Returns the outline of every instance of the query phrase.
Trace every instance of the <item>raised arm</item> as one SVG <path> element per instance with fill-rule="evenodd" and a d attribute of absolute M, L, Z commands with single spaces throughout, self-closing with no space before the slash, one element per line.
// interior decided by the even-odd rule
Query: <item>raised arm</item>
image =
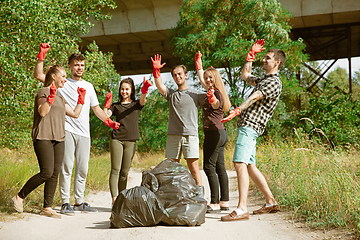
<path fill-rule="evenodd" d="M 218 109 L 220 106 L 220 101 L 216 98 L 215 94 L 214 96 L 215 91 L 213 87 L 211 87 L 207 93 L 207 99 L 208 97 L 209 105 L 210 103 L 213 109 Z"/>
<path fill-rule="evenodd" d="M 36 64 L 35 67 L 33 76 L 41 82 L 45 83 L 45 75 L 43 71 L 45 56 L 46 58 L 46 53 L 49 51 L 50 47 L 49 43 L 42 43 L 40 46 L 40 51 L 38 55 L 37 56 L 38 59 Z"/>
<path fill-rule="evenodd" d="M 255 57 L 256 54 L 264 50 L 265 50 L 265 48 L 261 48 L 264 46 L 265 42 L 263 39 L 260 39 L 255 42 L 248 54 L 246 58 L 246 62 L 243 69 L 241 73 L 241 77 L 248 83 L 253 86 L 257 85 L 255 81 L 257 78 L 251 74 L 252 68 L 252 62 L 254 61 Z"/>
<path fill-rule="evenodd" d="M 104 111 L 104 112 L 107 116 L 108 117 L 112 116 L 112 111 L 109 109 L 111 105 L 112 101 L 112 91 L 110 91 L 110 92 L 106 94 L 106 98 L 103 111 Z"/>
<path fill-rule="evenodd" d="M 150 80 L 146 80 L 144 75 L 143 85 L 141 89 L 141 93 L 142 93 L 140 97 L 139 102 L 141 106 L 144 106 L 146 102 L 146 96 L 148 92 L 149 87 L 153 85 L 152 84 Z"/>
<path fill-rule="evenodd" d="M 74 118 L 78 118 L 81 112 L 82 108 L 84 104 L 85 98 L 86 90 L 83 88 L 78 87 L 77 91 L 79 95 L 78 94 L 78 99 L 77 106 L 73 109 L 67 104 L 65 105 L 66 115 L 67 115 Z"/>
<path fill-rule="evenodd" d="M 49 96 L 45 99 L 46 98 L 40 98 L 38 103 L 39 103 L 38 111 L 41 117 L 45 117 L 50 111 L 53 103 L 55 99 L 57 89 L 53 83 L 50 87 L 50 92 Z M 86 90 L 82 88 L 78 88 L 79 97 L 78 98 L 77 106 L 73 109 L 67 104 L 65 104 L 65 111 L 66 115 L 67 115 L 74 118 L 78 118 L 81 112 L 84 101 Z"/>
<path fill-rule="evenodd" d="M 53 84 L 50 87 L 50 93 L 48 97 L 46 99 L 43 97 L 38 100 L 38 113 L 39 113 L 41 117 L 45 117 L 48 114 L 55 99 L 57 89 L 53 82 Z"/>
<path fill-rule="evenodd" d="M 38 111 L 41 117 L 45 117 L 49 112 L 51 108 L 51 104 L 53 103 L 49 103 L 46 98 L 42 97 L 43 98 L 39 98 L 38 103 Z"/>
<path fill-rule="evenodd" d="M 202 55 L 200 51 L 198 51 L 195 55 L 195 64 L 199 80 L 202 86 L 207 90 L 209 90 L 207 85 L 205 83 L 204 76 L 204 72 L 202 64 L 202 60 L 201 59 Z"/>
<path fill-rule="evenodd" d="M 164 96 L 165 96 L 166 92 L 166 87 L 163 83 L 160 74 L 160 70 L 166 63 L 161 64 L 161 55 L 157 54 L 158 55 L 154 55 L 154 60 L 151 56 L 151 60 L 153 64 L 153 74 L 156 86 L 160 93 Z"/>

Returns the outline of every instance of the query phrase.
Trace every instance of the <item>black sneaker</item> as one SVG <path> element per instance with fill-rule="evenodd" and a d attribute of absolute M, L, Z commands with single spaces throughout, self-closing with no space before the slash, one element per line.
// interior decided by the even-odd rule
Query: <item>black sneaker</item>
<path fill-rule="evenodd" d="M 74 211 L 78 211 L 90 213 L 94 213 L 98 212 L 97 209 L 91 208 L 89 204 L 85 202 L 84 202 L 79 205 L 74 205 Z"/>
<path fill-rule="evenodd" d="M 71 216 L 74 216 L 75 214 L 75 213 L 70 204 L 69 203 L 66 203 L 62 204 L 61 208 L 60 213 Z"/>

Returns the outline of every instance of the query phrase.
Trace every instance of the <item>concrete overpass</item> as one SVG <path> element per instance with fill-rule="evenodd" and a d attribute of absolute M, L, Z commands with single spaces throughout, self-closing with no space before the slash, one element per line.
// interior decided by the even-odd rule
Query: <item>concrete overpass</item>
<path fill-rule="evenodd" d="M 121 75 L 146 74 L 153 72 L 150 57 L 157 53 L 161 54 L 166 64 L 163 71 L 168 71 L 171 66 L 179 63 L 179 59 L 171 55 L 173 51 L 168 42 L 169 29 L 175 26 L 179 18 L 179 11 L 183 0 L 116 0 L 117 9 L 105 11 L 114 15 L 110 21 L 94 21 L 95 25 L 86 36 L 81 37 L 84 41 L 80 44 L 84 47 L 95 39 L 101 51 L 114 53 L 113 61 L 117 70 Z M 295 38 L 302 37 L 307 45 L 306 51 L 310 54 L 310 60 L 325 60 L 360 56 L 360 0 L 280 0 L 287 10 L 295 16 L 290 20 L 293 27 L 291 35 Z"/>

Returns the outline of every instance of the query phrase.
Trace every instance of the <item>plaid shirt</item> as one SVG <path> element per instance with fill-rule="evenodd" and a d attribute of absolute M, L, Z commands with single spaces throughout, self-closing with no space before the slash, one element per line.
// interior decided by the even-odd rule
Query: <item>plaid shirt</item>
<path fill-rule="evenodd" d="M 280 96 L 282 88 L 282 83 L 279 74 L 275 73 L 276 74 L 268 74 L 262 79 L 259 78 L 255 81 L 256 85 L 253 90 L 251 94 L 257 91 L 261 91 L 265 98 L 257 101 L 241 113 L 238 119 L 238 127 L 246 126 L 253 128 L 257 132 L 259 136 L 263 134 L 267 123 L 273 114 L 276 107 L 279 101 Z"/>

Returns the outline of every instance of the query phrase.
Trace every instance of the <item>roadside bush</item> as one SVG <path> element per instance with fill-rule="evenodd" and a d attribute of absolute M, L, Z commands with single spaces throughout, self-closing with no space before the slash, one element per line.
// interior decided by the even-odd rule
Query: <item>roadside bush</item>
<path fill-rule="evenodd" d="M 351 229 L 356 234 L 360 234 L 360 221 L 359 217 L 360 195 L 360 184 L 358 176 L 358 172 L 360 168 L 359 151 L 353 147 L 346 149 L 338 148 L 333 151 L 322 145 L 310 139 L 308 134 L 300 129 L 296 129 L 297 138 L 286 141 L 267 141 L 257 147 L 257 163 L 258 167 L 266 177 L 273 192 L 280 204 L 286 206 L 294 211 L 294 217 L 305 218 L 308 223 L 315 227 L 323 228 L 328 227 L 338 227 Z"/>
<path fill-rule="evenodd" d="M 360 141 L 360 132 L 359 128 L 360 124 L 360 105 L 359 101 L 352 102 L 349 96 L 341 95 L 337 95 L 327 96 L 325 95 L 318 98 L 314 98 L 310 99 L 310 103 L 308 109 L 298 112 L 289 125 L 292 127 L 303 127 L 308 132 L 312 130 L 312 125 L 304 126 L 304 122 L 299 120 L 303 118 L 308 118 L 312 120 L 317 128 L 321 129 L 328 138 L 337 146 L 342 146 L 344 147 L 348 145 L 359 146 L 357 145 Z"/>

